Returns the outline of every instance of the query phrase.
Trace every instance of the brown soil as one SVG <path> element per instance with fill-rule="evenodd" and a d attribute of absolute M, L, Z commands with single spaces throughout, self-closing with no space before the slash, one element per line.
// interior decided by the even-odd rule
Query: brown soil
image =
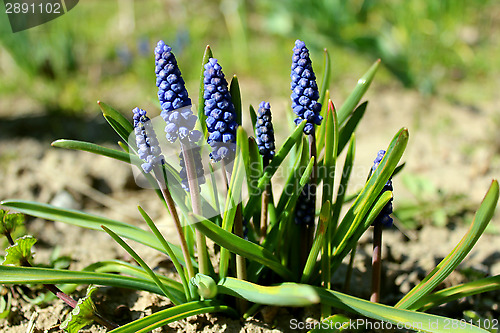
<path fill-rule="evenodd" d="M 410 129 L 410 143 L 403 158 L 406 166 L 403 173 L 423 175 L 431 180 L 439 189 L 451 193 L 465 193 L 476 209 L 492 179 L 498 176 L 500 168 L 498 132 L 495 103 L 491 102 L 469 106 L 451 103 L 439 98 L 424 99 L 416 93 L 395 88 L 379 90 L 375 87 L 367 96 L 370 101 L 367 113 L 358 131 L 356 161 L 350 190 L 356 189 L 363 183 L 374 156 L 379 149 L 385 148 L 396 131 L 403 126 Z M 50 141 L 64 136 L 68 138 L 75 136 L 61 128 L 48 132 L 41 140 L 39 136 L 14 125 L 24 123 L 16 118 L 3 118 L 12 126 L 4 127 L 0 139 L 0 199 L 13 198 L 46 202 L 96 213 L 145 227 L 135 207 L 139 204 L 150 213 L 169 240 L 177 242 L 170 219 L 156 200 L 151 200 L 151 191 L 136 188 L 129 165 L 86 153 L 62 150 L 50 147 Z M 383 254 L 385 258 L 384 302 L 392 304 L 423 278 L 455 245 L 466 231 L 467 226 L 459 219 L 445 227 L 437 227 L 427 223 L 418 231 L 410 232 L 411 241 L 396 229 L 385 231 Z M 70 269 L 78 270 L 95 261 L 118 258 L 127 260 L 131 259 L 106 234 L 57 223 L 29 218 L 27 222 L 28 233 L 37 236 L 35 263 L 47 263 L 51 253 L 56 246 L 60 248 L 60 255 L 69 255 L 73 260 Z M 275 317 L 267 323 L 259 317 L 243 322 L 219 316 L 198 316 L 177 322 L 154 332 L 288 332 L 291 318 L 302 320 L 317 315 L 317 308 L 303 312 L 296 310 L 279 309 Z M 0 332 L 25 333 L 31 321 L 36 326 L 32 332 L 59 332 L 58 325 L 69 310 L 57 300 L 43 307 L 35 306 L 17 297 L 9 319 L 0 321 Z M 168 302 L 158 296 L 103 287 L 96 296 L 101 310 L 124 322 L 144 316 L 167 306 Z M 484 234 L 469 256 L 445 282 L 444 287 L 470 280 L 472 276 L 488 276 L 500 274 L 500 244 L 497 234 Z M 433 312 L 460 319 L 464 310 L 471 309 L 482 315 L 500 316 L 500 293 L 494 292 L 480 296 L 461 300 Z M 357 253 L 351 293 L 361 297 L 368 298 L 369 283 L 371 236 L 366 234 Z M 131 244 L 153 267 L 164 263 L 165 258 L 144 246 Z M 90 123 L 94 129 L 90 138 L 83 133 L 77 133 L 78 139 L 108 140 L 99 135 L 106 125 L 94 118 Z M 412 197 L 397 177 L 394 183 L 396 197 L 394 205 L 398 206 L 398 197 Z M 335 288 L 342 288 L 344 266 L 335 277 Z M 94 325 L 83 332 L 105 332 Z M 82 296 L 86 287 L 81 285 L 75 295 Z M 498 228 L 499 219 L 497 215 L 491 223 Z M 44 117 L 40 115 L 39 125 L 43 128 Z"/>

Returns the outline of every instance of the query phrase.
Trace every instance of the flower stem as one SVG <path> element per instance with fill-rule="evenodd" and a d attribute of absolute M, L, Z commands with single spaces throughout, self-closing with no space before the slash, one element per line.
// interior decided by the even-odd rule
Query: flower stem
<path fill-rule="evenodd" d="M 160 188 L 161 193 L 164 198 L 171 215 L 173 217 L 175 226 L 180 240 L 181 250 L 182 250 L 189 279 L 193 278 L 195 274 L 186 240 L 183 229 L 181 225 L 180 221 L 175 204 L 168 188 L 166 185 L 166 176 L 163 172 L 163 170 L 161 167 L 155 166 L 154 171 L 156 178 Z"/>
<path fill-rule="evenodd" d="M 262 242 L 265 238 L 267 233 L 268 219 L 268 206 L 270 197 L 271 187 L 271 183 L 269 182 L 266 186 L 262 194 L 261 209 L 261 211 L 260 226 L 256 226 L 257 232 L 259 232 L 258 227 L 260 227 L 260 234 L 261 240 Z M 263 170 L 265 170 L 269 163 L 269 158 L 265 157 L 263 157 Z"/>
<path fill-rule="evenodd" d="M 370 301 L 377 303 L 380 301 L 380 285 L 382 260 L 381 256 L 382 238 L 382 229 L 383 227 L 381 223 L 374 223 L 373 244 L 372 270 L 372 291 Z"/>
<path fill-rule="evenodd" d="M 181 142 L 182 155 L 183 153 L 186 169 L 187 177 L 190 193 L 193 213 L 199 216 L 202 216 L 202 211 L 199 187 L 197 177 L 197 167 L 193 156 L 193 152 L 194 151 Z M 209 260 L 205 236 L 196 228 L 196 243 L 198 254 L 199 271 L 201 274 L 210 275 Z"/>
<path fill-rule="evenodd" d="M 313 128 L 308 136 L 309 150 L 309 158 L 314 157 L 314 163 L 313 168 L 309 182 L 307 197 L 311 199 L 311 205 L 315 208 L 316 198 L 316 193 L 317 163 L 317 153 L 316 146 L 315 129 Z M 301 224 L 301 247 L 302 245 L 301 254 L 301 266 L 300 271 L 304 267 L 312 245 L 314 232 L 314 221 L 311 225 Z M 313 222 L 316 216 L 313 216 Z"/>

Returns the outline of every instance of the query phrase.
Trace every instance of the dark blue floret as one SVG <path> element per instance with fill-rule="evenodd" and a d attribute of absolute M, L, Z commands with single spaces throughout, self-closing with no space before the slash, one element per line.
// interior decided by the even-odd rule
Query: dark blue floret
<path fill-rule="evenodd" d="M 150 120 L 147 116 L 145 111 L 136 107 L 133 111 L 134 129 L 136 137 L 136 144 L 138 148 L 138 156 L 146 162 L 141 165 L 145 173 L 149 173 L 155 165 L 162 164 L 164 163 L 164 158 L 161 152 L 158 140 Z"/>
<path fill-rule="evenodd" d="M 310 184 L 306 184 L 303 189 L 297 200 L 295 211 L 295 223 L 303 225 L 313 225 L 315 217 L 315 197 L 312 193 L 311 186 Z"/>
<path fill-rule="evenodd" d="M 233 159 L 236 148 L 236 132 L 238 125 L 236 121 L 236 115 L 229 91 L 227 82 L 220 66 L 216 58 L 210 58 L 208 63 L 205 64 L 204 79 L 204 95 L 205 103 L 204 110 L 206 117 L 206 124 L 209 135 L 207 141 L 212 149 L 210 156 L 216 162 L 224 159 L 229 160 Z"/>
<path fill-rule="evenodd" d="M 196 144 L 190 149 L 193 156 L 194 163 L 196 170 L 196 174 L 199 191 L 201 189 L 200 185 L 204 184 L 206 180 L 205 180 L 203 164 L 202 165 L 201 148 Z M 182 180 L 182 186 L 186 191 L 190 192 L 188 178 L 183 152 L 179 154 L 181 168 L 180 172 L 180 176 Z"/>
<path fill-rule="evenodd" d="M 322 115 L 320 117 L 321 105 L 318 101 L 319 97 L 319 93 L 315 75 L 312 67 L 312 63 L 309 55 L 309 51 L 303 41 L 297 40 L 293 49 L 293 53 L 291 71 L 292 109 L 297 116 L 295 120 L 296 125 L 300 124 L 304 119 L 308 121 L 304 129 L 304 134 L 310 134 L 314 128 L 314 125 L 320 125 L 322 120 Z"/>
<path fill-rule="evenodd" d="M 260 103 L 259 108 L 257 112 L 257 118 L 255 131 L 256 137 L 256 142 L 258 146 L 260 154 L 264 157 L 271 159 L 275 156 L 275 142 L 270 105 L 270 104 L 263 101 Z"/>
<path fill-rule="evenodd" d="M 373 223 L 380 223 L 385 226 L 388 227 L 392 226 L 393 219 L 390 215 L 393 211 L 393 207 L 392 205 L 393 199 L 391 198 L 381 211 Z M 372 173 L 376 170 L 384 156 L 386 152 L 385 150 L 380 150 L 377 154 L 377 156 L 374 161 L 372 168 Z M 393 191 L 392 179 L 390 178 L 384 186 L 381 193 L 388 191 Z"/>
<path fill-rule="evenodd" d="M 201 131 L 193 130 L 198 118 L 193 113 L 191 109 L 191 102 L 174 55 L 171 50 L 170 46 L 166 45 L 163 41 L 159 41 L 155 49 L 155 62 L 156 84 L 158 88 L 158 98 L 160 102 L 162 111 L 161 115 L 167 124 L 165 128 L 167 140 L 172 143 L 179 139 L 183 142 L 196 142 L 200 140 L 202 136 Z"/>

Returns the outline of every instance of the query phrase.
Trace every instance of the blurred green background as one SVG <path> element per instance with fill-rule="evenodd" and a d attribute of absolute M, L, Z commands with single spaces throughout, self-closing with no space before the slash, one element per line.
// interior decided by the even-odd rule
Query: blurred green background
<path fill-rule="evenodd" d="M 22 32 L 12 33 L 5 13 L 0 14 L 0 104 L 2 117 L 33 113 L 95 114 L 97 110 L 95 103 L 99 98 L 126 112 L 137 105 L 147 108 L 157 106 L 153 54 L 156 41 L 162 39 L 173 47 L 193 100 L 197 100 L 197 89 L 201 58 L 205 45 L 210 44 L 216 57 L 220 59 L 227 76 L 238 73 L 245 103 L 257 104 L 263 99 L 289 98 L 289 65 L 294 39 L 304 39 L 310 48 L 316 72 L 322 72 L 322 48 L 328 48 L 333 62 L 333 90 L 344 96 L 352 87 L 352 83 L 376 58 L 381 58 L 385 68 L 377 76 L 377 84 L 418 90 L 423 95 L 434 94 L 469 104 L 476 98 L 489 98 L 497 92 L 500 63 L 499 50 L 500 2 L 491 0 L 396 1 L 348 0 L 277 0 L 273 1 L 257 0 L 164 0 L 133 1 L 129 0 L 86 0 L 58 19 Z"/>

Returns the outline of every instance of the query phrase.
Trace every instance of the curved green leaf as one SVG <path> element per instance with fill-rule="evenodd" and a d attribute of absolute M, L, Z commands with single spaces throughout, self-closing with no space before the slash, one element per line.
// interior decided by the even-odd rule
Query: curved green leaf
<path fill-rule="evenodd" d="M 414 304 L 437 287 L 464 259 L 476 243 L 491 219 L 498 202 L 499 196 L 499 183 L 494 179 L 480 206 L 468 231 L 457 245 L 424 279 L 401 299 L 395 306 L 403 309 L 415 309 Z"/>
<path fill-rule="evenodd" d="M 57 221 L 90 229 L 102 231 L 101 225 L 113 228 L 118 235 L 133 240 L 162 252 L 164 252 L 163 246 L 153 234 L 135 226 L 118 221 L 75 210 L 59 208 L 51 205 L 36 202 L 19 200 L 8 200 L 0 202 L 1 205 L 14 209 L 25 214 L 53 221 Z M 182 263 L 184 263 L 181 249 L 178 246 L 168 243 L 172 250 Z M 193 265 L 197 264 L 193 259 Z"/>
<path fill-rule="evenodd" d="M 423 297 L 412 306 L 422 311 L 425 311 L 433 307 L 453 301 L 462 298 L 486 292 L 500 290 L 500 275 L 497 275 L 458 285 L 438 291 L 432 294 L 427 295 Z"/>
<path fill-rule="evenodd" d="M 115 131 L 125 142 L 129 142 L 129 136 L 132 131 L 133 133 L 133 127 L 131 123 L 121 113 L 110 106 L 104 102 L 98 101 L 98 104 L 102 111 L 103 115 L 107 121 Z"/>
<path fill-rule="evenodd" d="M 368 89 L 379 67 L 380 63 L 380 59 L 378 59 L 369 69 L 358 81 L 356 86 L 344 103 L 340 108 L 337 113 L 338 117 L 338 122 L 341 127 L 353 111 L 361 99 Z"/>
<path fill-rule="evenodd" d="M 144 333 L 149 332 L 156 328 L 166 325 L 172 322 L 177 321 L 192 316 L 205 313 L 222 312 L 226 313 L 232 316 L 236 316 L 235 310 L 225 305 L 221 305 L 219 302 L 211 300 L 204 301 L 192 302 L 166 309 L 155 313 L 146 317 L 137 320 L 110 331 L 110 333 Z"/>
<path fill-rule="evenodd" d="M 55 147 L 77 150 L 85 151 L 104 156 L 108 157 L 127 163 L 131 163 L 139 166 L 143 162 L 139 157 L 134 154 L 130 154 L 126 152 L 104 147 L 96 144 L 82 141 L 72 140 L 61 139 L 54 141 L 51 145 Z"/>
<path fill-rule="evenodd" d="M 225 230 L 208 220 L 207 220 L 200 216 L 194 216 L 195 220 L 200 222 L 194 223 L 194 226 L 209 238 L 219 245 L 234 253 L 242 256 L 248 259 L 256 261 L 270 268 L 278 274 L 286 279 L 291 279 L 291 272 L 286 267 L 282 266 L 274 255 L 263 247 L 243 239 Z"/>
<path fill-rule="evenodd" d="M 5 252 L 6 252 L 4 260 L 1 265 L 10 265 L 21 266 L 26 263 L 30 261 L 32 257 L 32 252 L 31 248 L 37 241 L 37 239 L 30 235 L 26 235 L 17 239 L 14 244 L 6 248 Z"/>
<path fill-rule="evenodd" d="M 60 328 L 70 333 L 78 333 L 83 327 L 91 324 L 94 320 L 94 316 L 96 309 L 91 297 L 93 293 L 98 289 L 94 286 L 89 286 L 85 297 L 78 300 L 76 307 L 72 310 L 66 319 L 61 323 Z"/>

